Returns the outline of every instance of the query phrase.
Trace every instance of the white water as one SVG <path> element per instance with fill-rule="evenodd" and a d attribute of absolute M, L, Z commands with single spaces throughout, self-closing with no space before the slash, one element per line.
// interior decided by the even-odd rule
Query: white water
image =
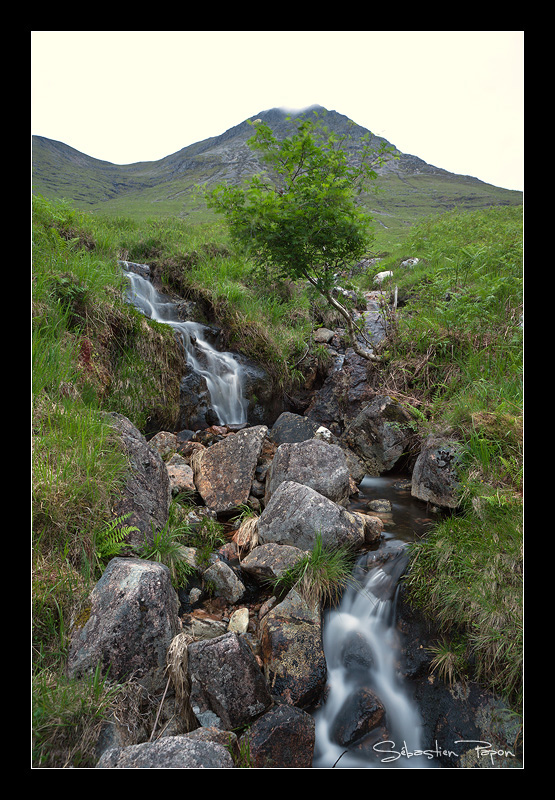
<path fill-rule="evenodd" d="M 181 321 L 174 318 L 175 305 L 156 290 L 150 281 L 132 271 L 126 269 L 128 262 L 123 261 L 124 273 L 129 282 L 128 300 L 141 310 L 151 319 L 171 325 L 180 335 L 184 348 L 188 365 L 197 373 L 204 377 L 210 394 L 212 407 L 218 418 L 220 424 L 244 424 L 247 420 L 246 412 L 247 406 L 243 393 L 243 383 L 242 368 L 238 361 L 230 354 L 216 350 L 205 338 L 205 329 L 203 325 L 190 321 Z"/>
<path fill-rule="evenodd" d="M 372 566 L 357 586 L 348 588 L 339 607 L 329 612 L 324 625 L 324 647 L 328 670 L 328 692 L 325 704 L 314 714 L 316 726 L 315 768 L 420 768 L 433 766 L 425 756 L 416 758 L 403 754 L 403 746 L 408 754 L 421 755 L 421 723 L 418 711 L 403 686 L 398 670 L 399 645 L 395 623 L 395 597 L 399 580 L 406 563 L 402 545 L 398 554 L 380 566 Z M 334 740 L 333 730 L 339 715 L 352 692 L 361 686 L 370 689 L 378 696 L 385 709 L 383 724 L 388 734 L 387 742 L 368 739 L 363 752 L 356 742 L 348 749 Z M 354 632 L 360 634 L 368 646 L 372 655 L 371 663 L 361 670 L 360 663 L 353 670 L 344 659 L 345 645 Z"/>

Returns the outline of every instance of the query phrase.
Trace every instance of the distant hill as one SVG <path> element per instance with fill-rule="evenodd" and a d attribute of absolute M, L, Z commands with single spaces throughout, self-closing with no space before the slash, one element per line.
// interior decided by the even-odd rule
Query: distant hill
<path fill-rule="evenodd" d="M 184 217 L 194 214 L 199 221 L 209 219 L 210 215 L 195 187 L 225 182 L 236 183 L 260 170 L 260 164 L 246 143 L 253 134 L 252 127 L 247 120 L 221 134 L 188 146 L 157 161 L 117 165 L 88 156 L 63 143 L 40 136 L 32 136 L 32 191 L 51 199 L 66 197 L 78 208 L 95 212 L 141 218 L 171 214 Z M 521 205 L 523 193 L 492 186 L 474 177 L 458 175 L 428 164 L 416 156 L 402 153 L 395 147 L 397 158 L 378 170 L 377 192 L 367 196 L 365 201 L 379 225 L 389 239 L 397 238 L 409 225 L 425 216 L 455 208 L 470 210 L 495 205 Z M 330 130 L 338 133 L 349 132 L 352 138 L 351 148 L 355 154 L 362 136 L 370 133 L 372 145 L 385 141 L 337 112 L 315 106 L 300 113 L 311 114 L 316 111 Z M 288 111 L 275 108 L 254 114 L 252 119 L 261 119 L 268 123 L 278 137 L 286 136 Z"/>

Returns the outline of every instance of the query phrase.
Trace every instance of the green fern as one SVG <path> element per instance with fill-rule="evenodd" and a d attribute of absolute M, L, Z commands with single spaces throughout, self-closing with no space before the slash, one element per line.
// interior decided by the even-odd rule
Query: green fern
<path fill-rule="evenodd" d="M 95 547 L 96 556 L 99 562 L 103 562 L 119 555 L 126 545 L 126 539 L 129 533 L 139 530 L 136 526 L 122 526 L 123 521 L 130 516 L 130 512 L 112 520 L 99 533 L 96 538 Z"/>

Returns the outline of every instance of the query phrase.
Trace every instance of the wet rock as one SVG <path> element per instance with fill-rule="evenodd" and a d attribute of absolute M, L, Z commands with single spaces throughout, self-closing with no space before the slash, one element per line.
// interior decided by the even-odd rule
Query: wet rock
<path fill-rule="evenodd" d="M 169 570 L 162 564 L 131 558 L 113 558 L 91 594 L 87 620 L 81 628 L 76 629 L 72 637 L 68 660 L 68 676 L 77 678 L 93 673 L 99 663 L 103 674 L 109 673 L 110 679 L 115 681 L 133 678 L 148 690 L 154 692 L 164 688 L 166 682 L 165 671 L 167 651 L 172 639 L 182 629 L 178 614 L 178 597 L 170 581 Z"/>
<path fill-rule="evenodd" d="M 373 691 L 364 687 L 360 687 L 351 694 L 338 714 L 333 726 L 332 737 L 337 743 L 343 746 L 348 746 L 367 734 L 382 723 L 385 712 L 384 706 Z"/>
<path fill-rule="evenodd" d="M 206 506 L 217 513 L 229 512 L 248 501 L 264 439 L 268 430 L 266 426 L 256 426 L 236 432 L 198 453 L 193 459 L 195 484 Z"/>
<path fill-rule="evenodd" d="M 365 466 L 367 475 L 377 476 L 389 471 L 395 466 L 405 451 L 411 418 L 408 412 L 397 402 L 386 396 L 376 396 L 364 406 L 354 419 L 349 423 L 342 437 L 342 442 L 356 453 Z"/>
<path fill-rule="evenodd" d="M 341 436 L 349 420 L 356 416 L 364 404 L 369 402 L 376 395 L 368 379 L 368 361 L 355 353 L 352 349 L 348 347 L 341 368 L 328 375 L 322 387 L 315 394 L 305 414 L 313 422 L 317 422 L 326 427 L 336 436 Z"/>
<path fill-rule="evenodd" d="M 459 495 L 460 486 L 457 475 L 457 470 L 459 459 L 458 444 L 452 441 L 431 435 L 426 439 L 413 469 L 411 493 L 413 497 L 445 508 L 457 508 L 459 504 Z"/>
<path fill-rule="evenodd" d="M 282 704 L 264 714 L 252 724 L 248 732 L 240 738 L 239 745 L 243 742 L 248 746 L 252 768 L 311 768 L 314 754 L 315 734 L 315 723 L 313 717 L 303 710 L 290 705 Z"/>
<path fill-rule="evenodd" d="M 190 683 L 190 705 L 201 726 L 206 727 L 211 726 L 225 730 L 232 730 L 252 723 L 254 719 L 269 708 L 272 702 L 267 683 L 248 644 L 233 631 L 209 640 L 191 643 L 188 648 L 188 672 Z"/>
<path fill-rule="evenodd" d="M 194 431 L 203 430 L 208 426 L 218 422 L 218 418 L 213 408 L 209 391 L 205 377 L 190 369 L 182 378 L 180 385 L 180 409 L 177 427 Z"/>
<path fill-rule="evenodd" d="M 350 494 L 349 471 L 344 451 L 335 445 L 326 443 L 318 439 L 294 443 L 284 443 L 279 446 L 267 475 L 266 484 L 265 502 L 268 503 L 277 487 L 285 481 L 292 481 L 310 487 L 336 503 L 347 504 Z"/>
<path fill-rule="evenodd" d="M 139 529 L 130 533 L 126 540 L 132 547 L 139 548 L 143 546 L 146 540 L 152 542 L 153 530 L 160 531 L 167 522 L 171 497 L 170 483 L 166 467 L 159 453 L 147 443 L 146 439 L 126 417 L 117 413 L 110 413 L 106 416 L 121 442 L 130 467 L 126 483 L 114 505 L 114 513 L 116 517 L 128 515 L 124 524 Z"/>
<path fill-rule="evenodd" d="M 268 437 L 279 446 L 284 443 L 288 443 L 305 441 L 313 438 L 317 430 L 321 427 L 319 423 L 306 417 L 289 412 L 283 412 L 276 421 L 272 427 Z"/>
<path fill-rule="evenodd" d="M 350 546 L 356 549 L 362 546 L 365 540 L 365 524 L 360 515 L 350 513 L 343 508 L 310 487 L 291 481 L 284 481 L 276 489 L 258 521 L 258 536 L 260 544 L 266 544 L 270 542 L 297 547 L 303 550 L 312 550 L 319 534 L 324 546 Z"/>
<path fill-rule="evenodd" d="M 319 608 L 310 607 L 298 592 L 291 590 L 283 601 L 272 608 L 260 621 L 260 640 L 264 666 L 272 693 L 286 703 L 300 707 L 307 707 L 320 697 L 325 687 L 327 670 L 322 641 L 321 616 Z"/>

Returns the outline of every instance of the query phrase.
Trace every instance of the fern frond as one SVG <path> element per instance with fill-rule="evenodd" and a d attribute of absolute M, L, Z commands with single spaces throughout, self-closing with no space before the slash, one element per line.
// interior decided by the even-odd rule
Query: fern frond
<path fill-rule="evenodd" d="M 96 539 L 96 555 L 99 560 L 105 560 L 119 555 L 126 543 L 126 539 L 129 533 L 139 530 L 136 526 L 125 526 L 121 524 L 130 516 L 130 512 L 115 518 L 107 524 L 105 528 L 100 531 Z"/>

